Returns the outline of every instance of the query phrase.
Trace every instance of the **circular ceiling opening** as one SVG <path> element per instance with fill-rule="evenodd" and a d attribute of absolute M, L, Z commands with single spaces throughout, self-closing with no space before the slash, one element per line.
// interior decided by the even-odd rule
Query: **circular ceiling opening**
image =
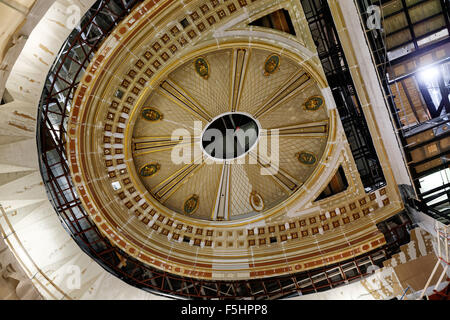
<path fill-rule="evenodd" d="M 202 135 L 201 140 L 202 147 L 205 153 L 211 157 L 221 160 L 229 160 L 239 158 L 248 153 L 255 145 L 258 139 L 260 131 L 257 121 L 247 114 L 233 112 L 235 113 L 225 113 L 216 118 L 207 126 Z"/>

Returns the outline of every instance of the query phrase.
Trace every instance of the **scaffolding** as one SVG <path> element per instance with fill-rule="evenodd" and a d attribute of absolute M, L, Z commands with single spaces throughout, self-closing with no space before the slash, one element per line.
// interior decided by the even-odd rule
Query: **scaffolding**
<path fill-rule="evenodd" d="M 419 20 L 411 19 L 410 12 L 426 4 L 431 0 L 423 0 L 411 2 L 402 0 L 394 11 L 387 13 L 383 12 L 383 8 L 393 2 L 384 0 L 354 0 L 355 5 L 359 10 L 361 26 L 365 32 L 366 40 L 376 66 L 380 83 L 400 142 L 416 194 L 415 207 L 434 218 L 446 223 L 450 222 L 450 184 L 444 178 L 440 185 L 429 190 L 423 190 L 421 183 L 425 178 L 435 174 L 440 173 L 449 168 L 449 148 L 442 147 L 439 152 L 423 159 L 415 160 L 413 155 L 427 147 L 443 146 L 450 133 L 449 126 L 450 96 L 450 87 L 444 81 L 442 75 L 438 75 L 437 88 L 442 98 L 438 106 L 433 100 L 425 83 L 418 76 L 423 69 L 395 78 L 389 78 L 388 70 L 393 70 L 396 66 L 412 59 L 416 59 L 445 45 L 450 42 L 450 36 L 434 41 L 422 42 L 437 32 L 448 30 L 450 35 L 450 22 L 448 1 L 439 1 L 441 10 L 429 16 Z M 414 92 L 425 104 L 427 119 L 425 120 L 419 117 L 412 102 L 411 94 L 404 81 L 417 84 L 417 88 Z M 370 28 L 365 22 L 369 19 L 371 6 L 377 6 L 380 10 L 381 28 Z M 444 23 L 434 28 L 429 27 L 430 31 L 419 36 L 414 32 L 418 26 L 429 22 L 436 17 L 442 17 Z M 386 30 L 388 25 L 385 21 L 398 15 L 404 16 L 407 25 L 397 30 Z M 388 38 L 409 30 L 410 37 L 403 42 L 392 47 L 388 47 Z M 449 60 L 445 58 L 427 66 L 443 69 Z M 401 56 L 395 57 L 391 54 L 403 48 L 405 49 Z M 406 106 L 411 108 L 412 118 L 408 117 Z M 428 133 L 431 138 L 423 139 L 424 133 Z M 399 93 L 404 93 L 404 97 Z"/>
<path fill-rule="evenodd" d="M 449 255 L 450 235 L 450 227 L 442 224 L 435 220 L 436 240 L 436 246 L 435 250 L 438 259 L 427 281 L 423 290 L 422 290 L 418 300 L 422 300 L 425 294 L 426 295 L 430 288 L 429 289 L 430 284 L 436 273 L 440 265 L 444 267 L 434 287 L 434 291 L 437 292 L 439 286 L 444 279 L 444 277 L 448 278 L 448 268 L 450 261 Z"/>
<path fill-rule="evenodd" d="M 385 230 L 388 242 L 385 246 L 346 261 L 314 270 L 277 277 L 239 281 L 211 281 L 179 276 L 154 268 L 135 259 L 112 244 L 108 240 L 97 228 L 82 205 L 71 178 L 66 151 L 66 128 L 73 97 L 80 79 L 100 45 L 118 23 L 130 13 L 141 0 L 98 0 L 82 19 L 80 25 L 71 33 L 61 49 L 47 77 L 39 106 L 37 140 L 41 174 L 51 202 L 63 226 L 84 252 L 97 262 L 107 271 L 131 285 L 156 294 L 185 299 L 274 299 L 320 292 L 364 278 L 374 266 L 381 267 L 383 262 L 398 250 L 399 246 L 409 241 L 408 227 L 410 223 L 400 224 L 397 230 Z M 360 148 L 352 148 L 360 160 L 369 152 L 370 156 L 363 167 L 362 177 L 366 177 L 367 185 L 375 187 L 385 180 L 380 174 L 372 175 L 381 172 L 369 136 L 355 132 L 355 138 L 365 138 Z M 344 120 L 350 130 L 366 130 L 361 124 L 363 114 L 356 117 L 355 109 Z M 317 17 L 309 15 L 309 23 L 333 24 L 331 15 L 319 15 Z M 347 102 L 341 106 L 348 107 L 353 95 L 345 96 L 339 91 L 338 95 Z M 334 69 L 331 73 L 338 76 L 342 70 Z M 344 89 L 354 91 L 350 86 Z M 393 233 L 400 235 L 393 237 Z"/>

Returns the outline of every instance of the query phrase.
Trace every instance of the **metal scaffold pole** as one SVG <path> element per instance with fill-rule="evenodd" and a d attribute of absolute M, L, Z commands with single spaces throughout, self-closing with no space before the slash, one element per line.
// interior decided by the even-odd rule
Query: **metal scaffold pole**
<path fill-rule="evenodd" d="M 449 263 L 449 227 L 443 225 L 437 221 L 435 221 L 435 225 L 437 245 L 437 252 L 438 258 L 434 268 L 427 281 L 423 290 L 422 291 L 420 296 L 417 300 L 421 300 L 424 296 L 439 266 L 443 262 L 445 265 L 441 274 L 439 278 L 434 287 L 434 290 L 437 290 L 447 272 Z"/>

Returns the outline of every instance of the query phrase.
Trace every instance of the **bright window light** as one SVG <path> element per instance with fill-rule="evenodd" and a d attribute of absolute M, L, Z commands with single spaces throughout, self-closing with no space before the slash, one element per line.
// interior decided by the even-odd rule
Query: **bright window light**
<path fill-rule="evenodd" d="M 436 67 L 432 67 L 424 70 L 419 73 L 420 78 L 426 83 L 431 82 L 437 79 L 439 75 L 439 69 Z"/>
<path fill-rule="evenodd" d="M 448 168 L 447 168 L 424 177 L 419 180 L 420 184 L 420 192 L 423 193 L 428 191 L 439 187 L 450 182 L 450 169 Z"/>

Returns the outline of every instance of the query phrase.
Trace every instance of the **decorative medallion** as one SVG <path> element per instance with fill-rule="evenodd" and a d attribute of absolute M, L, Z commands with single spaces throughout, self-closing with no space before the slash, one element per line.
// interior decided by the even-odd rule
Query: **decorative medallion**
<path fill-rule="evenodd" d="M 150 177 L 156 174 L 160 169 L 160 164 L 156 163 L 151 163 L 145 165 L 139 170 L 140 176 L 145 177 Z"/>
<path fill-rule="evenodd" d="M 280 56 L 275 54 L 271 54 L 266 60 L 264 66 L 264 75 L 267 76 L 268 76 L 274 73 L 279 70 L 280 64 Z"/>
<path fill-rule="evenodd" d="M 252 191 L 250 195 L 250 204 L 254 211 L 259 212 L 261 212 L 264 208 L 264 203 L 263 199 L 260 194 L 255 191 Z"/>
<path fill-rule="evenodd" d="M 184 202 L 183 210 L 185 214 L 191 215 L 195 213 L 198 208 L 199 204 L 199 196 L 195 194 L 194 194 Z"/>
<path fill-rule="evenodd" d="M 317 158 L 313 153 L 307 152 L 300 152 L 296 154 L 296 156 L 299 162 L 305 165 L 311 166 L 316 164 L 317 160 Z"/>
<path fill-rule="evenodd" d="M 306 102 L 304 104 L 304 109 L 310 111 L 315 111 L 319 109 L 324 104 L 324 100 L 323 97 L 319 96 L 313 96 L 309 98 L 308 98 Z"/>
<path fill-rule="evenodd" d="M 194 62 L 195 69 L 198 74 L 203 78 L 206 80 L 209 78 L 209 74 L 210 70 L 209 65 L 206 59 L 202 57 L 198 57 Z"/>
<path fill-rule="evenodd" d="M 142 116 L 145 120 L 153 122 L 155 122 L 159 121 L 163 119 L 163 115 L 156 109 L 147 107 L 142 110 Z"/>

